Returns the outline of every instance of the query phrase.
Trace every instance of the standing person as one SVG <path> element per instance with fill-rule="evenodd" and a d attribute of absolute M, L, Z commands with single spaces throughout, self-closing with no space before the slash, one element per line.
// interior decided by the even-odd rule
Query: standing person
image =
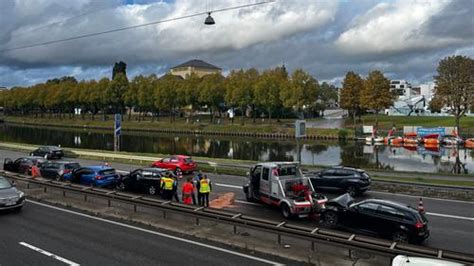
<path fill-rule="evenodd" d="M 33 178 L 40 177 L 41 177 L 40 169 L 39 168 L 37 164 L 33 164 L 31 167 L 31 175 Z"/>
<path fill-rule="evenodd" d="M 198 205 L 202 206 L 202 198 L 201 194 L 199 190 L 200 186 L 200 180 L 201 180 L 203 175 L 201 171 L 198 172 L 198 173 L 193 179 L 194 186 L 196 187 L 197 191 Z"/>
<path fill-rule="evenodd" d="M 188 205 L 195 204 L 194 186 L 192 182 L 192 178 L 188 176 L 187 180 L 188 181 L 184 183 L 182 187 L 182 197 L 183 203 Z"/>
<path fill-rule="evenodd" d="M 207 175 L 203 175 L 202 179 L 200 180 L 199 185 L 198 191 L 200 192 L 200 198 L 201 196 L 200 202 L 201 206 L 209 207 L 209 195 L 212 189 L 212 184 L 210 180 L 211 179 L 208 179 Z"/>
<path fill-rule="evenodd" d="M 174 191 L 173 186 L 174 188 L 174 181 L 169 174 L 168 176 L 162 177 L 160 181 L 160 186 L 162 193 L 162 198 L 165 200 L 171 200 L 173 196 Z"/>
<path fill-rule="evenodd" d="M 178 191 L 178 183 L 177 176 L 173 175 L 172 177 L 173 181 L 172 198 L 170 200 L 174 197 L 174 198 L 178 203 L 180 202 L 179 199 L 177 189 Z"/>

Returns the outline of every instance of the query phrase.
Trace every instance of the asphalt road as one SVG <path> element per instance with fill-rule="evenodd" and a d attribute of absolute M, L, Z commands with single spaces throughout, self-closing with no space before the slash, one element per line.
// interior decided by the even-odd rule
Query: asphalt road
<path fill-rule="evenodd" d="M 290 263 L 290 261 L 269 259 L 258 257 L 230 250 L 223 247 L 210 246 L 202 243 L 163 234 L 138 227 L 107 220 L 100 219 L 58 208 L 32 202 L 28 202 L 20 213 L 9 212 L 0 214 L 0 265 L 75 265 L 79 264 L 88 265 L 262 265 L 280 263 Z"/>
<path fill-rule="evenodd" d="M 423 245 L 431 247 L 456 251 L 474 254 L 474 211 L 474 202 L 458 201 L 423 197 L 424 205 L 429 221 L 429 227 L 431 231 L 431 236 Z M 224 207 L 229 210 L 268 219 L 283 220 L 278 210 L 273 208 L 253 203 L 246 203 L 242 187 L 245 181 L 245 177 L 224 175 L 211 175 L 210 176 L 215 188 L 211 194 L 211 200 L 219 197 L 226 193 L 234 193 L 235 197 L 234 203 Z M 406 203 L 417 207 L 419 197 L 399 194 L 395 194 L 373 191 L 369 191 L 363 196 L 355 200 L 362 200 L 366 198 L 378 198 L 396 201 Z M 17 158 L 25 155 L 23 153 L 0 150 L 0 159 L 9 158 Z M 137 168 L 137 166 L 133 165 L 114 162 L 110 164 L 118 170 L 127 171 Z M 303 220 L 294 220 L 290 222 L 315 227 L 320 226 L 315 221 Z M 103 162 L 88 160 L 72 159 L 79 162 L 83 165 L 89 165 L 98 164 Z M 330 193 L 326 194 L 330 199 L 338 195 Z"/>

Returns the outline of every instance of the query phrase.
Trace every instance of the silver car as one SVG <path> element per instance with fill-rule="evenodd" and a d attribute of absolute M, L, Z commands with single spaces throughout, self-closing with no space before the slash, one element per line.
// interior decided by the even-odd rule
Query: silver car
<path fill-rule="evenodd" d="M 18 211 L 22 208 L 25 202 L 25 197 L 24 193 L 16 188 L 14 184 L 4 177 L 0 175 L 0 211 L 5 210 L 14 209 L 12 210 Z"/>

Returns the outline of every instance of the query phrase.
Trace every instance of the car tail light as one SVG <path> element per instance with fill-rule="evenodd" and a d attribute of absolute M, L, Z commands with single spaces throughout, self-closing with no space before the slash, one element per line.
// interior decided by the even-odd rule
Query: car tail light
<path fill-rule="evenodd" d="M 419 221 L 415 224 L 415 227 L 418 229 L 420 229 L 424 227 L 424 224 Z"/>
<path fill-rule="evenodd" d="M 100 180 L 104 178 L 104 176 L 98 175 L 94 178 L 97 180 Z"/>

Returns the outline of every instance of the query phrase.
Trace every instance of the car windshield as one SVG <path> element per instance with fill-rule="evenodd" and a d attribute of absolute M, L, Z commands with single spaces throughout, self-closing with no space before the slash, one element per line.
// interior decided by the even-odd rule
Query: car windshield
<path fill-rule="evenodd" d="M 10 182 L 6 179 L 2 177 L 0 177 L 0 189 L 4 189 L 9 188 L 12 186 Z"/>
<path fill-rule="evenodd" d="M 115 174 L 115 169 L 105 169 L 107 170 L 103 170 L 99 171 L 99 174 L 102 175 L 111 175 Z"/>
<path fill-rule="evenodd" d="M 65 169 L 70 170 L 77 168 L 78 168 L 81 166 L 77 163 L 70 163 L 72 164 L 67 164 L 65 165 Z"/>

